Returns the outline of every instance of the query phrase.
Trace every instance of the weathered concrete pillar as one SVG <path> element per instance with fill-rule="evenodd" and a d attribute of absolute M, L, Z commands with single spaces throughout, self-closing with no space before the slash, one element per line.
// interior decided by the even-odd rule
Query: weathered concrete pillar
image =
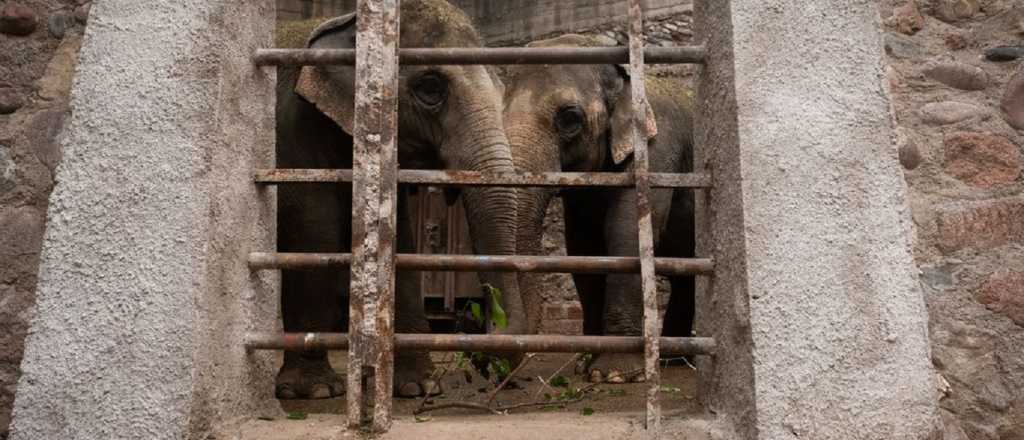
<path fill-rule="evenodd" d="M 872 1 L 721 0 L 697 2 L 695 22 L 709 47 L 709 62 L 700 80 L 699 159 L 713 170 L 716 186 L 707 200 L 699 253 L 714 255 L 718 266 L 715 279 L 701 283 L 698 333 L 717 337 L 722 351 L 702 367 L 702 393 L 711 409 L 721 414 L 743 439 L 928 439 L 937 434 L 937 402 L 927 336 L 927 316 L 911 253 L 911 229 L 904 182 L 893 140 L 877 7 Z"/>
<path fill-rule="evenodd" d="M 253 48 L 271 45 L 274 22 L 273 0 L 180 0 L 172 2 L 106 0 L 94 2 L 72 92 L 72 116 L 63 137 L 64 160 L 57 169 L 42 253 L 35 318 L 27 341 L 12 430 L 12 439 L 166 439 L 205 438 L 212 424 L 241 416 L 281 411 L 272 397 L 275 355 L 247 355 L 241 344 L 244 331 L 277 329 L 276 278 L 270 273 L 251 273 L 244 262 L 248 251 L 274 249 L 274 193 L 252 184 L 252 169 L 272 165 L 275 71 L 255 68 L 248 59 Z"/>

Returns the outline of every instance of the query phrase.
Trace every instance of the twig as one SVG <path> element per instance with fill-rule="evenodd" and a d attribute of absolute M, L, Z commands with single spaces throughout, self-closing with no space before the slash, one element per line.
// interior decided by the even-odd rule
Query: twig
<path fill-rule="evenodd" d="M 450 359 L 451 355 L 451 352 L 445 354 L 446 361 L 444 363 L 444 367 L 440 374 L 438 374 L 436 378 L 432 377 L 434 383 L 439 392 L 441 388 L 441 380 L 447 373 L 453 360 Z M 417 407 L 416 412 L 425 406 L 427 401 L 430 399 L 432 390 L 424 390 L 424 395 Z M 436 369 L 434 373 L 438 372 Z"/>
<path fill-rule="evenodd" d="M 581 353 L 575 353 L 573 356 L 548 377 L 547 381 L 541 380 L 544 385 L 549 388 L 548 383 L 566 367 L 575 361 L 580 357 Z M 534 399 L 539 397 L 544 388 L 542 388 L 535 394 Z"/>
<path fill-rule="evenodd" d="M 412 414 L 417 415 L 431 411 L 450 408 L 456 408 L 475 409 L 495 414 L 502 414 L 497 410 L 493 409 L 489 406 L 473 402 L 449 402 L 425 408 L 417 408 Z"/>
<path fill-rule="evenodd" d="M 534 353 L 527 353 L 524 358 L 518 366 L 508 374 L 508 376 L 493 390 L 489 394 L 485 404 L 489 405 L 493 401 L 499 391 L 503 389 L 517 373 L 529 363 L 535 355 Z"/>

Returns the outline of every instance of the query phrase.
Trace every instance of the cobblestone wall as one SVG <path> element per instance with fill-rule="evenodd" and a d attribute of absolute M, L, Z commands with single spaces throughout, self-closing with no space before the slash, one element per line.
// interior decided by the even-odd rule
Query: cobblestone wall
<path fill-rule="evenodd" d="M 1017 0 L 890 0 L 881 3 L 887 31 L 885 38 L 900 154 L 910 191 L 913 217 L 917 231 L 915 251 L 929 310 L 933 362 L 944 381 L 942 405 L 947 440 L 1003 440 L 1024 438 L 1024 221 L 1024 183 L 1021 179 L 1024 118 L 1024 69 L 1020 56 L 1024 54 L 1024 5 Z"/>

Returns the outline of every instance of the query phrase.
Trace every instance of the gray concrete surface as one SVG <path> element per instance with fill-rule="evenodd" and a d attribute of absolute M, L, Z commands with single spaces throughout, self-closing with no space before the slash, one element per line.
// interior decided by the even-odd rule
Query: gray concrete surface
<path fill-rule="evenodd" d="M 11 433 L 13 439 L 164 439 L 205 438 L 215 423 L 246 415 L 280 413 L 271 395 L 277 357 L 271 354 L 247 355 L 240 343 L 245 330 L 277 330 L 276 278 L 268 273 L 251 274 L 244 262 L 248 251 L 273 249 L 273 191 L 259 190 L 251 183 L 252 169 L 272 165 L 274 71 L 255 69 L 247 59 L 253 48 L 272 44 L 274 2 L 245 0 L 153 2 L 109 0 L 94 4 L 72 90 L 71 117 L 62 137 L 64 157 L 56 172 L 57 183 L 51 197 L 40 268 L 37 308 L 27 343 Z"/>
<path fill-rule="evenodd" d="M 715 173 L 715 189 L 711 194 L 700 247 L 718 260 L 715 280 L 701 285 L 698 333 L 716 335 L 723 350 L 705 371 L 703 392 L 710 409 L 731 420 L 740 439 L 941 439 L 933 370 L 930 364 L 926 313 L 910 247 L 912 234 L 905 189 L 894 142 L 889 100 L 883 73 L 883 54 L 876 3 L 867 1 L 734 0 L 696 3 L 697 35 L 707 35 L 711 62 L 702 77 L 697 145 Z"/>

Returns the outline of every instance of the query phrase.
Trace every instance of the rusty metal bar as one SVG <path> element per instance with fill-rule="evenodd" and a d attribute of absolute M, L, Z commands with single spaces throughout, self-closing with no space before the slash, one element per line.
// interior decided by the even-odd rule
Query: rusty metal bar
<path fill-rule="evenodd" d="M 610 47 L 543 47 L 528 48 L 516 47 L 494 48 L 403 48 L 399 50 L 399 62 L 403 65 L 488 65 L 511 64 L 624 64 L 629 62 L 629 49 L 624 46 Z M 355 50 L 349 49 L 257 49 L 253 56 L 253 62 L 260 66 L 309 65 L 353 65 L 356 59 Z M 661 64 L 704 63 L 706 49 L 702 46 L 677 46 L 673 47 L 649 47 L 645 49 L 645 61 L 650 64 Z"/>
<path fill-rule="evenodd" d="M 661 413 L 659 397 L 660 387 L 660 371 L 657 364 L 660 354 L 660 328 L 654 250 L 652 211 L 650 196 L 649 152 L 644 128 L 648 105 L 645 87 L 645 56 L 643 34 L 643 19 L 642 0 L 628 0 L 629 20 L 628 27 L 630 76 L 636 80 L 630 81 L 632 105 L 632 136 L 634 148 L 634 168 L 636 191 L 639 244 L 640 273 L 643 293 L 643 340 L 645 364 L 645 373 L 648 383 L 646 406 L 646 437 L 650 439 L 659 438 Z"/>
<path fill-rule="evenodd" d="M 537 173 L 522 172 L 510 173 L 485 173 L 474 171 L 433 170 L 398 170 L 398 179 L 400 183 L 423 185 L 454 186 L 561 187 L 635 187 L 634 174 L 629 172 L 559 172 Z M 352 170 L 340 169 L 260 169 L 255 172 L 255 183 L 267 184 L 322 183 L 352 182 Z M 710 188 L 711 176 L 703 173 L 650 173 L 651 188 Z"/>
<path fill-rule="evenodd" d="M 576 336 L 554 335 L 477 335 L 455 334 L 394 334 L 394 348 L 401 350 L 511 352 L 580 352 L 603 353 L 636 353 L 644 350 L 643 338 L 638 336 Z M 278 350 L 301 351 L 337 350 L 348 348 L 349 343 L 348 335 L 343 333 L 249 333 L 245 339 L 245 348 L 249 350 Z M 701 337 L 660 337 L 663 353 L 675 355 L 714 355 L 716 342 L 713 338 Z"/>
<path fill-rule="evenodd" d="M 489 272 L 582 273 L 640 273 L 640 259 L 636 257 L 545 256 L 496 256 L 429 254 L 395 254 L 395 264 L 398 269 L 410 270 L 472 272 L 476 271 Z M 265 253 L 255 252 L 248 255 L 249 267 L 254 270 L 271 269 L 306 269 L 343 268 L 351 265 L 351 253 Z M 655 272 L 664 275 L 700 275 L 713 273 L 714 263 L 711 259 L 691 258 L 654 258 Z"/>
<path fill-rule="evenodd" d="M 356 83 L 353 158 L 353 207 L 351 291 L 350 300 L 350 333 L 354 335 L 349 351 L 347 413 L 350 427 L 358 427 L 366 422 L 372 411 L 371 430 L 385 432 L 391 425 L 393 375 L 394 255 L 397 190 L 397 163 L 396 159 L 399 19 L 398 0 L 357 0 L 357 30 L 355 56 L 355 79 Z M 312 68 L 317 73 L 322 68 Z"/>

